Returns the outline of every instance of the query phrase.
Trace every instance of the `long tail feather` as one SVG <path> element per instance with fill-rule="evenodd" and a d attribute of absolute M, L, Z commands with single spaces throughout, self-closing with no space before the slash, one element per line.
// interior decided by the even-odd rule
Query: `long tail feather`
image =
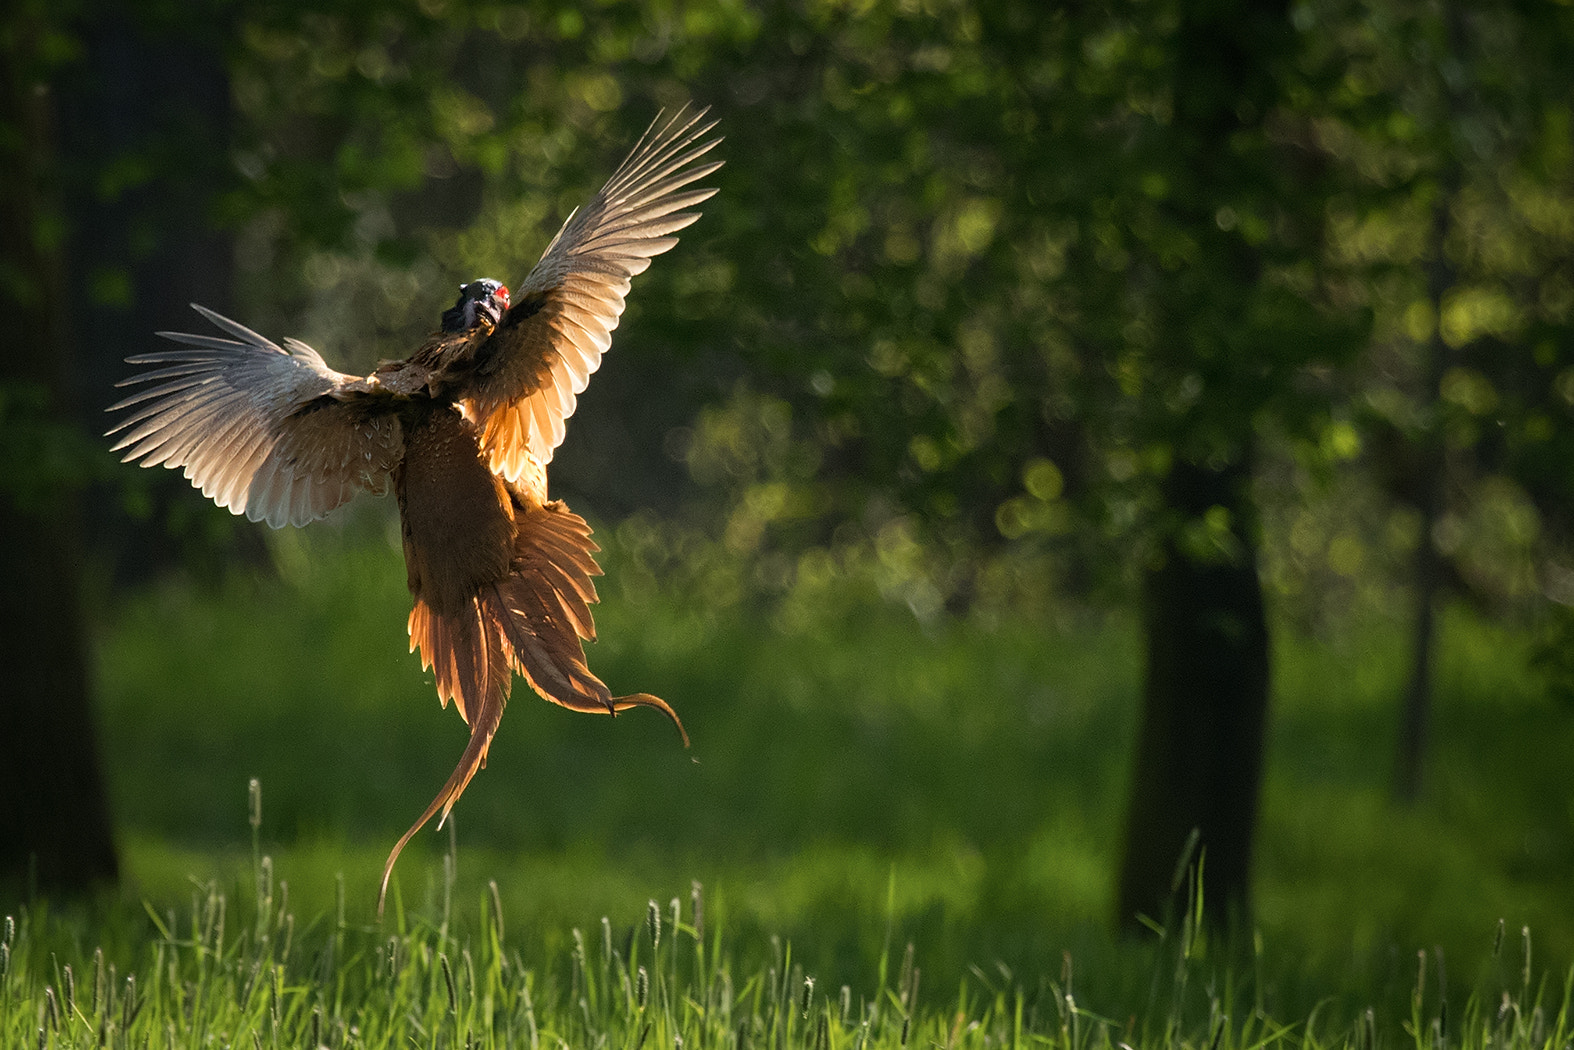
<path fill-rule="evenodd" d="M 596 637 L 588 605 L 597 599 L 591 578 L 601 572 L 592 555 L 597 549 L 587 523 L 558 500 L 547 504 L 520 508 L 509 578 L 497 585 L 497 622 L 512 665 L 544 699 L 579 712 L 614 714 L 640 705 L 662 711 L 677 726 L 686 748 L 690 741 L 678 715 L 665 701 L 644 692 L 615 698 L 605 684 L 588 669 L 582 642 Z"/>
<path fill-rule="evenodd" d="M 441 790 L 411 827 L 400 837 L 386 860 L 379 891 L 377 913 L 380 920 L 383 913 L 388 885 L 395 862 L 409 840 L 441 810 L 440 828 L 447 818 L 452 808 L 475 774 L 485 763 L 487 751 L 501 716 L 503 705 L 499 703 L 486 709 L 491 718 L 488 724 L 479 722 L 473 726 L 469 742 L 458 763 Z"/>
<path fill-rule="evenodd" d="M 470 739 L 456 767 L 429 806 L 396 843 L 385 864 L 378 901 L 378 913 L 380 918 L 393 866 L 408 841 L 441 810 L 440 827 L 477 771 L 485 765 L 488 748 L 498 726 L 513 682 L 501 639 L 493 624 L 494 611 L 484 601 L 472 600 L 445 617 L 418 599 L 409 618 L 412 648 L 420 647 L 423 667 L 433 667 L 439 696 L 445 702 L 452 698 L 471 729 Z"/>
<path fill-rule="evenodd" d="M 690 747 L 690 739 L 678 715 L 667 702 L 651 694 L 639 693 L 612 698 L 613 712 L 619 712 L 638 706 L 654 708 L 667 716 L 679 732 L 685 749 Z"/>

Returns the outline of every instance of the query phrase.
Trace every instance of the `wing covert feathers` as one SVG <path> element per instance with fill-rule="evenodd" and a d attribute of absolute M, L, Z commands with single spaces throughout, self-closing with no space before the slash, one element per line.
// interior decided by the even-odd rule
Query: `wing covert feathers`
<path fill-rule="evenodd" d="M 590 376 L 598 368 L 620 320 L 633 277 L 647 270 L 652 258 L 673 248 L 677 233 L 699 219 L 699 212 L 687 210 L 713 196 L 714 188 L 687 188 L 720 168 L 721 161 L 701 161 L 720 139 L 701 140 L 715 125 L 703 109 L 691 114 L 682 110 L 664 123 L 659 115 L 607 183 L 586 206 L 570 216 L 526 279 L 515 291 L 514 303 L 489 341 L 485 360 L 465 398 L 466 413 L 482 425 L 482 443 L 490 468 L 511 481 L 519 481 L 531 457 L 542 466 L 549 462 Z"/>
<path fill-rule="evenodd" d="M 456 768 L 426 810 L 396 844 L 385 865 L 379 897 L 381 911 L 393 865 L 410 838 L 436 814 L 445 819 L 476 772 L 485 764 L 488 749 L 509 696 L 513 672 L 519 673 L 545 699 L 577 711 L 612 714 L 639 705 L 663 712 L 676 725 L 686 747 L 689 742 L 679 717 L 665 701 L 644 693 L 615 697 L 589 669 L 581 641 L 595 638 L 590 605 L 598 600 L 591 577 L 599 574 L 590 527 L 560 502 L 541 504 L 515 495 L 512 505 L 514 531 L 506 574 L 480 585 L 472 596 L 450 611 L 437 610 L 418 593 L 409 620 L 411 648 L 420 650 L 423 668 L 433 668 L 440 698 L 453 701 L 471 728 L 471 736 Z"/>

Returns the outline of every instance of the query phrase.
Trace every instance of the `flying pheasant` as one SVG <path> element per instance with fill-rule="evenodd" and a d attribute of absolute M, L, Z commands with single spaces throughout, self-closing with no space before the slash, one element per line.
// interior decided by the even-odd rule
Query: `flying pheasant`
<path fill-rule="evenodd" d="M 665 701 L 645 693 L 616 697 L 587 667 L 582 641 L 593 640 L 595 545 L 587 522 L 547 495 L 546 470 L 580 394 L 608 349 L 633 278 L 678 242 L 674 235 L 700 217 L 693 208 L 716 191 L 691 185 L 722 166 L 703 157 L 717 144 L 703 111 L 654 122 L 587 207 L 571 215 L 514 295 L 493 278 L 468 282 L 434 334 L 404 361 L 382 363 L 366 378 L 337 373 L 309 345 L 288 338 L 281 347 L 228 318 L 193 304 L 224 336 L 160 332 L 182 348 L 131 357 L 130 364 L 152 366 L 119 384 L 139 388 L 109 410 L 130 412 L 110 432 L 126 460 L 177 469 L 220 506 L 276 528 L 319 519 L 360 492 L 396 492 L 412 607 L 408 622 L 410 646 L 433 673 L 441 702 L 452 700 L 471 729 L 469 744 L 443 788 L 386 859 L 379 896 L 380 913 L 393 866 L 405 843 L 439 811 L 446 816 L 485 759 L 517 671 L 541 697 L 574 710 L 609 714 L 643 705 L 667 714 L 688 744 L 680 719 Z"/>

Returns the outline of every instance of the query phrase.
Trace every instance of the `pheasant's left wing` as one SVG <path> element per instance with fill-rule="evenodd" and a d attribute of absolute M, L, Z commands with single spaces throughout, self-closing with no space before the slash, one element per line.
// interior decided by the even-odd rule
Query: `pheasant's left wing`
<path fill-rule="evenodd" d="M 109 432 L 125 459 L 177 469 L 220 506 L 276 528 L 320 518 L 360 491 L 383 492 L 403 450 L 401 427 L 392 398 L 365 380 L 334 371 L 311 346 L 286 338 L 283 348 L 228 318 L 193 303 L 195 309 L 230 337 L 159 332 L 182 347 L 131 357 L 128 363 L 153 367 L 119 383 L 139 389 L 108 410 L 130 412 Z"/>
<path fill-rule="evenodd" d="M 665 124 L 655 120 L 616 172 L 586 207 L 572 214 L 521 286 L 493 334 L 476 353 L 474 368 L 460 389 L 465 414 L 481 429 L 481 447 L 491 469 L 511 482 L 520 482 L 531 459 L 544 466 L 564 436 L 564 423 L 607 349 L 622 314 L 632 278 L 647 269 L 652 258 L 677 244 L 676 234 L 699 218 L 699 212 L 685 210 L 711 197 L 714 188 L 687 188 L 719 168 L 721 161 L 700 161 L 721 139 L 701 140 L 715 125 L 703 109 L 690 115 L 681 111 Z"/>

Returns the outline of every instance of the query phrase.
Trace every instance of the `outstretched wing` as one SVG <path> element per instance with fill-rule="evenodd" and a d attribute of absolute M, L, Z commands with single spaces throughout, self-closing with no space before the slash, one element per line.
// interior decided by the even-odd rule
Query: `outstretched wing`
<path fill-rule="evenodd" d="M 329 368 L 315 349 L 289 338 L 283 348 L 224 316 L 193 303 L 195 309 L 230 337 L 159 332 L 182 348 L 134 356 L 127 363 L 154 366 L 118 384 L 140 388 L 108 410 L 130 412 L 108 434 L 119 437 L 113 450 L 125 452 L 123 460 L 182 469 L 185 477 L 220 506 L 276 528 L 318 519 L 360 491 L 385 492 L 390 472 L 403 452 L 400 425 L 391 401 L 368 390 L 364 381 Z"/>
<path fill-rule="evenodd" d="M 659 115 L 615 173 L 587 206 L 571 215 L 514 296 L 513 303 L 486 344 L 476 354 L 476 367 L 463 388 L 463 410 L 480 427 L 482 447 L 490 468 L 512 482 L 519 483 L 531 458 L 544 467 L 563 438 L 564 423 L 607 349 L 623 312 L 632 277 L 646 270 L 652 258 L 674 247 L 677 233 L 698 219 L 698 211 L 684 211 L 713 195 L 714 188 L 686 188 L 720 168 L 721 161 L 699 162 L 721 139 L 701 140 L 716 124 L 703 121 L 707 109 L 693 114 L 679 113 L 662 125 Z"/>

